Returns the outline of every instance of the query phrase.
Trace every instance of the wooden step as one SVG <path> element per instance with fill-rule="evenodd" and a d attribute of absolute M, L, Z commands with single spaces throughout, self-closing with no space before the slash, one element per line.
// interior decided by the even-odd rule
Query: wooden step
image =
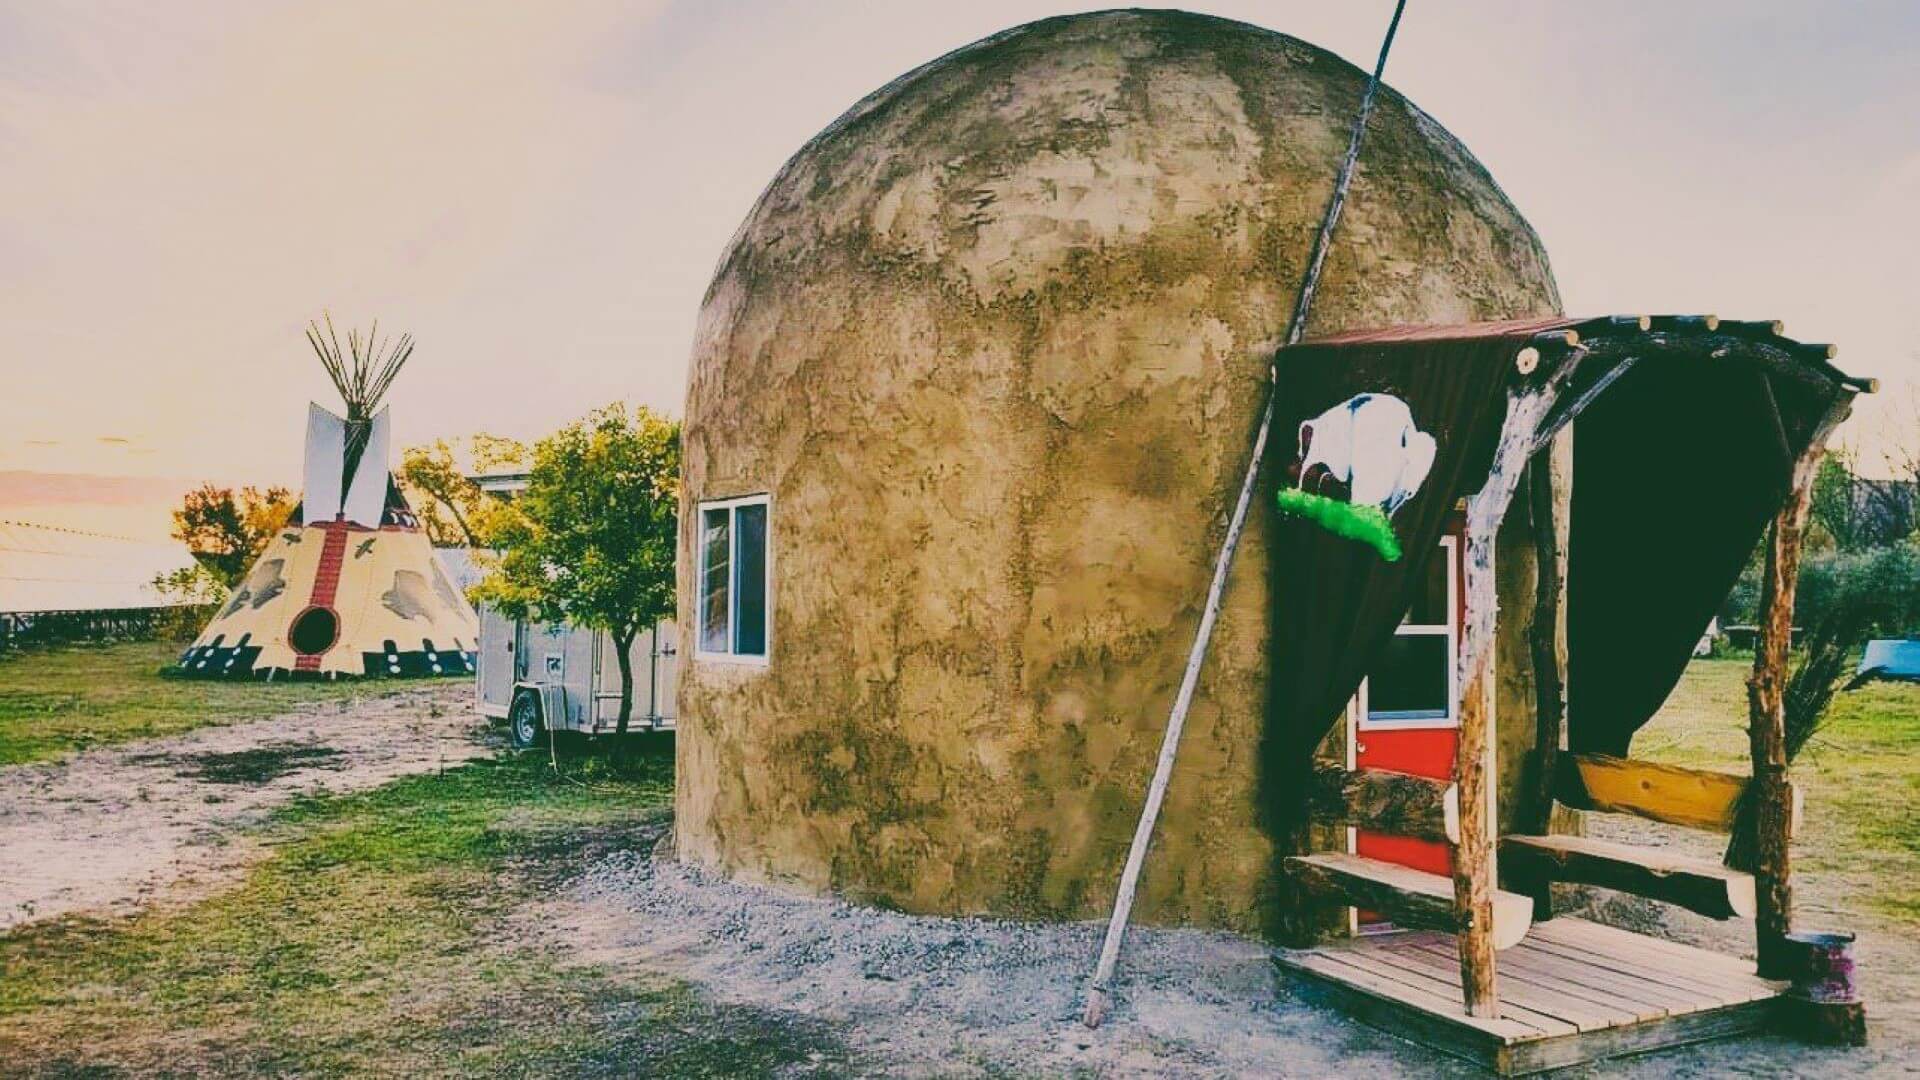
<path fill-rule="evenodd" d="M 1454 884 L 1451 878 L 1353 854 L 1328 852 L 1286 858 L 1286 870 L 1296 883 L 1314 895 L 1383 913 L 1398 927 L 1459 932 L 1463 927 L 1454 907 Z M 1532 922 L 1533 901 L 1527 896 L 1495 890 L 1493 940 L 1496 949 L 1507 949 L 1523 940 Z"/>
<path fill-rule="evenodd" d="M 1596 885 L 1671 903 L 1712 918 L 1753 917 L 1757 905 L 1753 876 L 1708 860 L 1586 837 L 1511 835 L 1502 840 L 1501 857 L 1507 870 L 1522 877 Z"/>

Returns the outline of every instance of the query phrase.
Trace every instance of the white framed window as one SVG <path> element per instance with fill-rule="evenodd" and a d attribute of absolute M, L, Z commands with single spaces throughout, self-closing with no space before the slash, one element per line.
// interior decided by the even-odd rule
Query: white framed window
<path fill-rule="evenodd" d="M 1460 625 L 1458 538 L 1450 535 L 1441 538 L 1441 549 L 1429 562 L 1423 582 L 1401 623 L 1360 688 L 1358 721 L 1361 729 L 1454 727 L 1458 724 L 1457 650 Z"/>
<path fill-rule="evenodd" d="M 770 654 L 772 561 L 770 545 L 770 499 L 766 494 L 699 503 L 696 541 L 698 548 L 696 659 L 765 665 Z"/>

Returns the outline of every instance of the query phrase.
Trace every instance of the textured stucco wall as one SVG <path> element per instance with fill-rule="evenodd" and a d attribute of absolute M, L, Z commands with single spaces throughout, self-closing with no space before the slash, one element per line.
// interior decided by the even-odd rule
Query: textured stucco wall
<path fill-rule="evenodd" d="M 1000 34 L 915 70 L 860 102 L 783 167 L 722 258 L 699 320 L 686 411 L 680 621 L 686 669 L 679 697 L 678 848 L 684 858 L 732 873 L 918 910 L 1083 918 L 1109 904 L 1260 406 L 1269 355 L 1281 336 L 1365 78 L 1320 49 L 1248 25 L 1176 13 L 1115 12 L 1047 20 Z M 1432 119 L 1385 91 L 1313 316 L 1313 330 L 1523 316 L 1558 308 L 1539 242 L 1477 162 Z M 1254 928 L 1270 855 L 1252 806 L 1265 671 L 1265 538 L 1256 526 L 1242 546 L 1137 910 L 1144 919 Z M 693 661 L 694 503 L 762 491 L 772 493 L 774 631 L 771 664 L 758 668 Z"/>

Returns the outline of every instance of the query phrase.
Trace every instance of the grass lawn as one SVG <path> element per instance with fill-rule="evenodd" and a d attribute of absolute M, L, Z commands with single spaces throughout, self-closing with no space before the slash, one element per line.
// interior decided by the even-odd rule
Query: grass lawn
<path fill-rule="evenodd" d="M 707 1003 L 683 985 L 564 965 L 528 931 L 523 905 L 550 892 L 594 851 L 651 842 L 661 834 L 672 796 L 672 757 L 655 752 L 616 772 L 598 759 L 575 760 L 572 779 L 554 779 L 542 754 L 490 760 L 349 797 L 316 799 L 290 806 L 265 831 L 275 853 L 234 890 L 177 910 L 156 910 L 120 923 L 72 920 L 22 929 L 0 940 L 0 1073 L 57 1076 L 139 1073 L 215 1074 L 760 1075 L 789 1065 L 840 1073 L 848 1061 L 830 1032 L 804 1021 Z"/>
<path fill-rule="evenodd" d="M 161 678 L 160 669 L 177 661 L 181 648 L 177 644 L 151 641 L 50 649 L 0 657 L 0 766 L 39 760 L 95 745 L 177 733 L 205 726 L 267 717 L 304 702 L 390 692 L 407 687 L 371 688 L 362 683 L 225 682 Z"/>
<path fill-rule="evenodd" d="M 1813 875 L 1830 874 L 1857 885 L 1865 893 L 1853 901 L 1878 914 L 1910 924 L 1920 924 L 1920 685 L 1879 682 L 1836 697 L 1825 725 L 1793 765 L 1792 776 L 1806 796 L 1804 828 L 1794 845 L 1795 868 Z M 1750 772 L 1744 680 L 1751 669 L 1750 660 L 1695 660 L 1671 699 L 1635 740 L 1633 755 L 1655 761 L 1745 773 Z"/>

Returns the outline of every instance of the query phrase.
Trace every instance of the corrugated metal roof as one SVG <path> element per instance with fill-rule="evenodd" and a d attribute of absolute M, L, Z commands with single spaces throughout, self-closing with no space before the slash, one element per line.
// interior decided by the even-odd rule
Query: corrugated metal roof
<path fill-rule="evenodd" d="M 153 542 L 32 524 L 0 521 L 0 613 L 107 610 L 161 607 L 170 604 L 150 586 L 155 577 L 192 565 L 193 559 L 184 546 L 176 542 Z"/>

